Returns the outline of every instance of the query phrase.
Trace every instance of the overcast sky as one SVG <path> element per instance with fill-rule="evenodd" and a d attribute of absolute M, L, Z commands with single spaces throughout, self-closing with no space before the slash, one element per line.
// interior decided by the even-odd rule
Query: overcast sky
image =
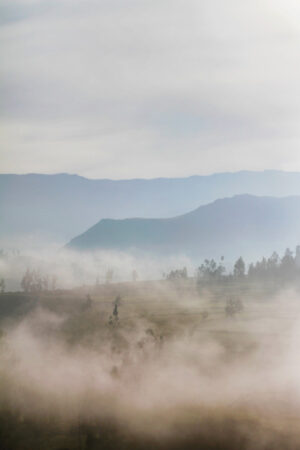
<path fill-rule="evenodd" d="M 129 178 L 136 177 L 183 176 L 223 171 L 277 169 L 300 171 L 300 0 L 1 0 L 0 12 L 1 63 L 0 67 L 1 125 L 1 154 L 0 169 L 1 173 L 56 172 L 76 173 L 89 177 Z"/>

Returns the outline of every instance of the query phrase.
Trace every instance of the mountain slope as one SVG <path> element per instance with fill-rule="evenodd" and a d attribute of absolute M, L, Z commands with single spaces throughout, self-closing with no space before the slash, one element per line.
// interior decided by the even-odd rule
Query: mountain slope
<path fill-rule="evenodd" d="M 0 175 L 0 238 L 11 236 L 41 233 L 65 241 L 82 232 L 102 218 L 109 217 L 117 219 L 128 217 L 171 217 L 191 210 L 220 198 L 247 193 L 261 196 L 265 195 L 274 196 L 300 195 L 300 173 L 293 173 L 273 171 L 264 172 L 246 172 L 215 174 L 208 176 L 195 176 L 187 178 L 160 179 L 144 180 L 140 179 L 126 180 L 91 180 L 75 175 L 60 174 L 56 175 L 40 175 L 36 174 L 20 175 Z"/>
<path fill-rule="evenodd" d="M 147 251 L 158 254 L 185 254 L 191 257 L 219 257 L 223 255 L 230 258 L 236 257 L 242 254 L 248 257 L 257 257 L 270 253 L 274 250 L 282 251 L 288 246 L 294 246 L 300 242 L 300 196 L 280 198 L 264 197 L 258 197 L 247 195 L 241 195 L 230 198 L 221 199 L 207 205 L 202 206 L 187 214 L 168 219 L 141 219 L 137 218 L 121 220 L 103 219 L 84 233 L 72 240 L 67 246 L 72 249 L 81 250 L 112 249 L 119 250 Z"/>

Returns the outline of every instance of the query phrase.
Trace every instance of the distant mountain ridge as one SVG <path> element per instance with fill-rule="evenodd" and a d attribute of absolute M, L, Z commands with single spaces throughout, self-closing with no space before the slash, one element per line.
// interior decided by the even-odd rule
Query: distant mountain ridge
<path fill-rule="evenodd" d="M 291 195 L 300 195 L 300 173 L 282 172 L 278 171 L 250 172 L 245 171 L 233 173 L 221 173 L 205 176 L 195 176 L 184 178 L 160 178 L 148 180 L 138 179 L 126 180 L 88 179 L 75 175 L 62 174 L 52 175 L 29 174 L 25 175 L 0 174 L 0 236 L 2 240 L 9 236 L 33 234 L 39 233 L 52 236 L 62 241 L 66 241 L 79 234 L 103 218 L 123 219 L 127 217 L 162 218 L 171 217 L 185 213 L 217 199 L 246 193 L 259 196 L 270 196 L 281 197 Z"/>
<path fill-rule="evenodd" d="M 98 249 L 128 251 L 149 252 L 157 255 L 162 254 L 184 254 L 192 258 L 217 258 L 223 255 L 230 258 L 235 258 L 242 255 L 248 258 L 255 258 L 271 254 L 272 250 L 282 251 L 289 246 L 295 246 L 300 243 L 300 196 L 294 196 L 281 198 L 267 197 L 257 197 L 249 195 L 241 195 L 230 198 L 220 199 L 186 214 L 168 219 L 147 219 L 135 218 L 119 220 L 103 219 L 84 233 L 76 237 L 68 244 L 68 248 L 76 250 L 93 251 Z"/>

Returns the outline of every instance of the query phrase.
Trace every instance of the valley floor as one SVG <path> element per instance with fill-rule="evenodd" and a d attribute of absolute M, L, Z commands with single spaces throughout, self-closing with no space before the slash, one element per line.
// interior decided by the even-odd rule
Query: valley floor
<path fill-rule="evenodd" d="M 192 279 L 100 285 L 65 291 L 52 291 L 29 293 L 8 293 L 0 295 L 0 447 L 10 450 L 137 449 L 293 449 L 300 448 L 298 421 L 300 412 L 299 325 L 300 311 L 299 292 L 296 286 L 282 289 L 279 285 L 260 283 L 220 283 L 216 285 L 199 285 Z"/>

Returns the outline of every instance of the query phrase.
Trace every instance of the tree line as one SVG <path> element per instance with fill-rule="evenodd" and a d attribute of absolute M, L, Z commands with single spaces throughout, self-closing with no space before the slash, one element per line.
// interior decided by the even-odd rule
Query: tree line
<path fill-rule="evenodd" d="M 294 251 L 287 248 L 281 258 L 277 252 L 273 252 L 271 256 L 267 258 L 265 257 L 247 266 L 243 257 L 239 257 L 234 263 L 232 271 L 227 273 L 224 263 L 225 259 L 222 255 L 219 262 L 214 259 L 205 259 L 201 265 L 197 268 L 195 276 L 196 280 L 200 283 L 214 283 L 222 281 L 236 281 L 240 280 L 259 281 L 277 280 L 278 281 L 293 281 L 300 278 L 300 246 L 298 245 Z M 186 267 L 182 269 L 173 270 L 164 277 L 171 281 L 188 279 L 188 273 Z"/>

